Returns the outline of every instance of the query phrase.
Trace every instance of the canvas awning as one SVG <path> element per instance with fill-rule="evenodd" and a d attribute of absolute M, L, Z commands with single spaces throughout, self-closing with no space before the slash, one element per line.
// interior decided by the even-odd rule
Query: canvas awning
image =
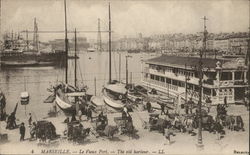
<path fill-rule="evenodd" d="M 127 90 L 128 89 L 126 89 L 124 84 L 109 84 L 105 86 L 105 89 L 107 89 L 113 92 L 121 94 L 126 94 Z"/>

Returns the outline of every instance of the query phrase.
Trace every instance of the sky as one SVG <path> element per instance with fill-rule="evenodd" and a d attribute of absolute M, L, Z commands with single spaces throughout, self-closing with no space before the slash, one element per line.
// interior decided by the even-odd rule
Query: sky
<path fill-rule="evenodd" d="M 229 32 L 244 32 L 248 31 L 249 23 L 249 0 L 212 0 L 208 1 L 202 0 L 122 0 L 110 0 L 111 6 L 112 29 L 114 32 L 112 36 L 115 39 L 126 36 L 129 37 L 136 37 L 140 32 L 144 36 L 149 36 L 155 34 L 178 33 L 194 33 L 203 31 L 203 22 L 201 18 L 205 15 L 208 19 L 207 24 L 207 30 L 212 33 Z M 1 21 L 1 32 L 16 32 L 28 29 L 29 30 L 33 30 L 33 21 L 36 16 L 39 30 L 64 30 L 64 5 L 63 0 L 2 0 Z M 108 30 L 108 0 L 67 0 L 68 29 L 71 30 L 75 29 L 83 31 L 97 31 L 97 19 L 101 18 L 101 30 Z M 40 34 L 40 38 L 43 40 L 50 40 L 54 38 L 63 38 L 64 34 Z M 97 37 L 97 33 L 82 33 L 78 36 L 85 36 L 94 41 Z M 107 39 L 107 33 L 102 34 L 103 40 Z M 74 36 L 73 34 L 69 34 L 69 38 Z"/>

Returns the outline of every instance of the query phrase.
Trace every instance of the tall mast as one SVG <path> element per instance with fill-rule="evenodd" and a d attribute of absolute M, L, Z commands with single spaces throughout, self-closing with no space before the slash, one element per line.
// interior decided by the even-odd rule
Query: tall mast
<path fill-rule="evenodd" d="M 102 50 L 102 46 L 101 33 L 100 22 L 100 18 L 98 18 L 98 33 L 97 40 L 98 44 L 97 42 L 98 46 L 99 49 L 98 49 L 100 53 Z"/>
<path fill-rule="evenodd" d="M 28 30 L 26 30 L 26 41 L 27 47 L 26 46 L 28 52 L 29 49 L 29 45 L 28 34 Z"/>
<path fill-rule="evenodd" d="M 2 40 L 2 35 L 1 31 L 2 33 L 1 28 L 1 22 L 2 24 L 1 17 L 1 13 L 2 7 L 1 9 L 2 5 L 2 1 L 0 0 L 0 40 Z"/>
<path fill-rule="evenodd" d="M 203 50 L 204 54 L 205 59 L 206 57 L 206 50 L 207 38 L 208 32 L 207 34 L 206 26 L 206 22 L 207 18 L 205 17 L 203 18 L 204 22 L 204 33 L 203 44 L 203 48 L 204 52 Z"/>
<path fill-rule="evenodd" d="M 77 33 L 75 28 L 75 53 L 74 57 L 75 63 L 74 61 L 75 66 L 74 69 L 75 67 L 74 74 L 74 78 L 75 76 L 74 83 L 75 89 L 77 86 Z"/>
<path fill-rule="evenodd" d="M 68 45 L 67 30 L 67 11 L 66 7 L 67 9 L 66 4 L 66 0 L 64 0 L 64 5 L 65 19 L 65 47 L 66 61 L 65 77 L 65 81 L 66 85 L 68 82 Z"/>
<path fill-rule="evenodd" d="M 110 6 L 110 2 L 109 4 L 109 84 L 111 84 L 111 19 Z"/>
<path fill-rule="evenodd" d="M 38 38 L 38 28 L 36 20 L 36 18 L 34 18 L 34 32 L 33 39 L 33 43 L 38 53 L 39 49 Z"/>

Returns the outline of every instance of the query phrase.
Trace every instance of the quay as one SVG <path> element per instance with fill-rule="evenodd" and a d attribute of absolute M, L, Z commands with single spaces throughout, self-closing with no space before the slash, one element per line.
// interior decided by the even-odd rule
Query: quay
<path fill-rule="evenodd" d="M 135 128 L 138 130 L 138 137 L 133 139 L 123 135 L 115 135 L 113 139 L 109 139 L 105 137 L 101 137 L 97 138 L 96 135 L 92 134 L 86 138 L 84 144 L 75 144 L 65 139 L 62 132 L 66 129 L 66 125 L 64 122 L 65 117 L 62 113 L 57 117 L 45 119 L 51 121 L 56 127 L 57 134 L 60 134 L 60 138 L 56 140 L 51 141 L 49 145 L 38 145 L 37 141 L 29 141 L 29 130 L 26 126 L 26 134 L 24 143 L 19 141 L 19 130 L 5 130 L 6 124 L 5 122 L 1 122 L 0 129 L 1 133 L 8 133 L 9 141 L 6 143 L 0 144 L 1 148 L 1 154 L 40 154 L 44 151 L 52 149 L 61 150 L 69 150 L 70 153 L 75 152 L 79 153 L 88 150 L 98 151 L 101 149 L 106 150 L 110 153 L 113 152 L 118 153 L 118 149 L 126 151 L 127 149 L 148 151 L 147 155 L 155 152 L 159 153 L 159 150 L 163 150 L 165 154 L 174 153 L 179 154 L 184 150 L 188 150 L 190 154 L 197 154 L 195 145 L 196 141 L 196 137 L 186 133 L 178 133 L 172 138 L 173 144 L 168 146 L 164 145 L 165 141 L 164 136 L 156 131 L 150 131 L 143 126 L 143 121 L 148 122 L 149 118 L 149 114 L 145 110 L 140 112 L 131 112 Z M 248 134 L 249 128 L 249 113 L 244 106 L 238 105 L 232 105 L 228 107 L 228 114 L 233 115 L 241 115 L 245 124 L 245 132 L 238 131 L 225 130 L 226 132 L 225 136 L 220 140 L 216 140 L 216 135 L 207 131 L 203 131 L 203 136 L 205 148 L 203 153 L 218 153 L 233 154 L 235 150 L 248 150 L 248 144 L 249 138 Z M 110 124 L 115 125 L 114 118 L 121 115 L 120 113 L 107 114 Z M 81 122 L 84 127 L 91 127 L 95 124 L 90 122 L 85 119 Z M 213 105 L 210 114 L 214 116 L 216 115 L 216 109 Z M 16 123 L 24 122 L 28 125 L 28 120 L 20 120 Z M 194 130 L 195 134 L 198 130 Z"/>

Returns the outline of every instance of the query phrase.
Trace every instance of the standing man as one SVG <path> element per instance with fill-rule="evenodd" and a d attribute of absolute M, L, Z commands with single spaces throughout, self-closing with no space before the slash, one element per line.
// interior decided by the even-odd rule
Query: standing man
<path fill-rule="evenodd" d="M 23 122 L 22 121 L 20 128 L 19 127 L 21 137 L 20 135 L 20 141 L 24 141 L 25 133 L 25 127 Z"/>
<path fill-rule="evenodd" d="M 151 112 L 151 107 L 152 109 L 151 103 L 148 101 L 146 105 L 147 111 L 150 112 Z"/>
<path fill-rule="evenodd" d="M 0 89 L 0 121 L 2 121 L 6 119 L 6 100 L 4 95 L 1 91 Z"/>
<path fill-rule="evenodd" d="M 206 105 L 208 110 L 208 114 L 210 112 L 211 106 L 212 101 L 211 101 L 210 97 L 207 97 L 206 100 Z"/>
<path fill-rule="evenodd" d="M 31 113 L 29 113 L 29 117 L 28 122 L 30 127 L 32 124 L 32 117 Z"/>
<path fill-rule="evenodd" d="M 188 114 L 189 112 L 189 106 L 187 101 L 184 106 L 185 109 L 185 113 Z"/>
<path fill-rule="evenodd" d="M 227 102 L 227 96 L 225 96 L 224 99 L 224 107 L 228 107 Z"/>
<path fill-rule="evenodd" d="M 90 106 L 88 106 L 87 111 L 87 119 L 89 120 L 90 119 L 92 123 L 92 111 Z"/>
<path fill-rule="evenodd" d="M 36 122 L 33 122 L 32 126 L 30 128 L 30 134 L 31 138 L 30 136 L 31 141 L 35 136 L 36 134 Z"/>
<path fill-rule="evenodd" d="M 188 110 L 189 108 L 191 115 L 192 113 L 193 107 L 194 101 L 193 103 L 192 98 L 190 98 L 188 102 Z"/>
<path fill-rule="evenodd" d="M 165 107 L 163 103 L 161 105 L 161 115 L 164 115 L 165 113 Z"/>

